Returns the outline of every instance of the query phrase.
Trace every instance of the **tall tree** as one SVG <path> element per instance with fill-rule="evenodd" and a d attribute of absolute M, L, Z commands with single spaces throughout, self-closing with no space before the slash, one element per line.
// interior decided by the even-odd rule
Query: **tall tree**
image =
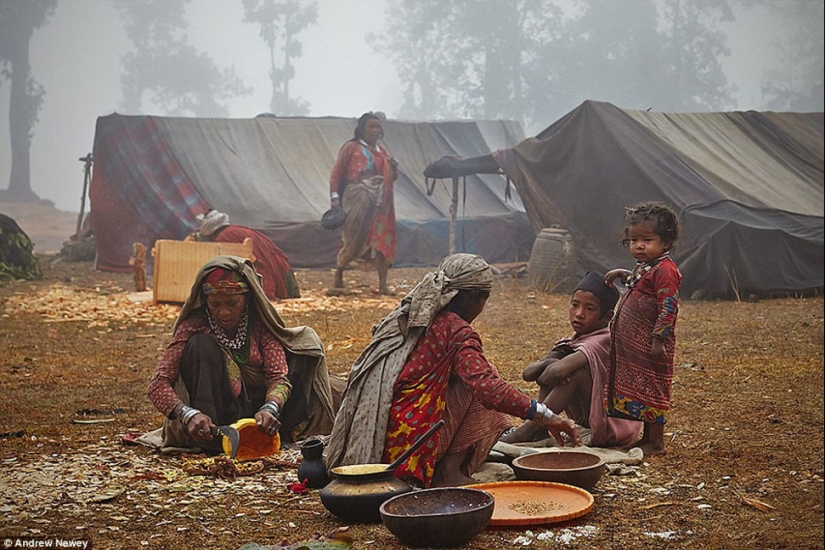
<path fill-rule="evenodd" d="M 557 105 L 564 108 L 560 116 L 585 99 L 608 101 L 624 108 L 639 109 L 652 108 L 659 111 L 699 111 L 716 110 L 731 106 L 733 89 L 722 70 L 719 58 L 729 54 L 725 37 L 716 27 L 719 22 L 729 20 L 732 16 L 727 0 L 579 0 L 566 32 L 565 54 L 559 60 L 562 83 L 557 88 Z"/>
<path fill-rule="evenodd" d="M 662 49 L 662 71 L 656 76 L 664 85 L 659 104 L 653 106 L 658 111 L 713 111 L 731 108 L 735 105 L 733 98 L 736 87 L 728 82 L 721 65 L 721 58 L 730 55 L 726 36 L 718 27 L 719 22 L 732 22 L 734 18 L 729 0 L 657 0 L 660 7 L 659 17 L 665 39 Z"/>
<path fill-rule="evenodd" d="M 34 127 L 38 119 L 38 112 L 42 105 L 45 89 L 32 78 L 29 60 L 29 44 L 34 31 L 46 23 L 56 8 L 57 0 L 0 0 L 0 65 L 3 74 L 10 82 L 9 113 L 10 133 L 11 167 L 8 190 L 0 190 L 0 196 L 5 200 L 17 202 L 29 202 L 38 201 L 39 197 L 31 190 L 30 171 L 30 150 Z"/>
<path fill-rule="evenodd" d="M 167 115 L 222 116 L 226 116 L 230 113 L 220 100 L 251 93 L 251 89 L 244 86 L 242 81 L 236 75 L 233 67 L 221 70 L 210 56 L 199 51 L 188 42 L 188 38 L 182 30 L 186 28 L 185 9 L 190 0 L 111 0 L 120 11 L 126 32 L 135 48 L 123 57 L 124 71 L 122 77 L 123 97 L 121 105 L 125 111 L 135 113 L 142 111 L 144 96 L 147 92 L 152 102 Z"/>
<path fill-rule="evenodd" d="M 385 49 L 396 65 L 405 90 L 403 116 L 433 117 L 456 116 L 513 118 L 522 121 L 530 132 L 541 128 L 536 125 L 553 121 L 587 98 L 611 101 L 622 107 L 667 110 L 712 110 L 732 105 L 732 88 L 722 71 L 719 58 L 729 54 L 724 34 L 717 29 L 718 24 L 733 17 L 727 0 L 494 0 L 419 0 L 415 2 L 389 0 L 387 32 L 371 40 Z"/>
<path fill-rule="evenodd" d="M 661 48 L 662 38 L 657 31 L 658 18 L 655 0 L 584 0 L 577 3 L 575 12 L 566 26 L 560 47 L 554 58 L 541 57 L 539 66 L 556 67 L 557 81 L 555 88 L 556 96 L 553 105 L 555 117 L 559 117 L 586 99 L 608 101 L 625 108 L 646 108 L 654 104 L 661 91 L 656 77 L 662 70 Z"/>
<path fill-rule="evenodd" d="M 768 108 L 773 110 L 806 112 L 823 111 L 825 104 L 825 90 L 823 86 L 823 76 L 825 72 L 825 52 L 822 47 L 825 42 L 825 3 L 803 0 L 767 2 L 768 8 L 783 28 L 785 37 L 775 45 L 781 60 L 779 67 L 766 71 L 762 84 L 762 93 Z"/>
<path fill-rule="evenodd" d="M 370 33 L 367 37 L 368 42 L 377 48 L 386 50 L 388 56 L 395 61 L 397 73 L 403 85 L 403 102 L 398 114 L 401 118 L 418 119 L 436 118 L 451 115 L 451 99 L 457 84 L 455 75 L 465 72 L 460 56 L 446 54 L 458 50 L 461 44 L 461 36 L 453 30 L 453 22 L 459 11 L 455 3 L 436 0 L 423 0 L 415 2 L 405 2 L 401 0 L 390 0 L 386 11 L 394 15 L 387 18 L 385 33 Z"/>
<path fill-rule="evenodd" d="M 302 43 L 297 39 L 297 35 L 308 26 L 317 23 L 318 13 L 318 5 L 317 1 L 303 2 L 299 0 L 243 0 L 245 16 L 244 21 L 248 23 L 256 23 L 260 25 L 260 36 L 267 45 L 270 53 L 270 69 L 269 73 L 272 87 L 272 97 L 270 105 L 270 112 L 280 115 L 303 115 L 309 113 L 309 104 L 303 99 L 290 96 L 289 85 L 295 74 L 293 60 L 302 56 Z M 282 64 L 275 61 L 277 51 L 283 56 Z"/>
<path fill-rule="evenodd" d="M 561 11 L 549 0 L 514 0 L 504 3 L 493 0 L 455 0 L 451 2 L 424 0 L 412 2 L 389 0 L 386 34 L 371 36 L 372 43 L 384 48 L 399 68 L 399 76 L 405 85 L 403 115 L 427 118 L 456 116 L 471 117 L 524 119 L 529 117 L 532 110 L 528 100 L 530 94 L 527 70 L 536 56 L 536 51 L 547 38 L 554 35 Z"/>

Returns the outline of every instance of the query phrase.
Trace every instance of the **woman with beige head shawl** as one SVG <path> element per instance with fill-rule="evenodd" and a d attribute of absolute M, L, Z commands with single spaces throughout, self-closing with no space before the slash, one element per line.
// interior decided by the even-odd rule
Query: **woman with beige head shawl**
<path fill-rule="evenodd" d="M 210 434 L 216 425 L 230 424 L 242 418 L 255 418 L 260 432 L 272 435 L 279 433 L 283 441 L 290 442 L 310 436 L 329 433 L 334 418 L 333 401 L 323 345 L 316 332 L 308 326 L 287 327 L 275 308 L 265 295 L 261 281 L 250 260 L 233 256 L 217 256 L 202 266 L 174 326 L 172 339 L 166 348 L 149 383 L 148 396 L 157 409 L 165 416 L 161 449 L 181 448 L 221 450 L 221 441 Z"/>
<path fill-rule="evenodd" d="M 492 274 L 489 266 L 479 255 L 455 254 L 444 259 L 436 271 L 427 274 L 375 329 L 372 341 L 353 365 L 328 445 L 328 466 L 392 462 L 434 424 L 443 419 L 446 424 L 395 471 L 398 477 L 425 487 L 462 485 L 476 482 L 471 476 L 485 460 L 501 433 L 511 425 L 510 415 L 540 421 L 561 445 L 561 432 L 568 434 L 575 444 L 579 443 L 578 429 L 572 421 L 562 418 L 501 379 L 496 369 L 484 356 L 480 338 L 469 325 L 482 311 L 492 288 Z"/>

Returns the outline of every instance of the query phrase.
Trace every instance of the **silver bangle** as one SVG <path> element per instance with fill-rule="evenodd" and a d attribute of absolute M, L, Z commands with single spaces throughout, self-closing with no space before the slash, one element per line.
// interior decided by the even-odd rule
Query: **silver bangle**
<path fill-rule="evenodd" d="M 330 194 L 330 198 L 333 199 L 337 199 L 339 198 L 339 194 L 336 192 L 331 192 Z"/>
<path fill-rule="evenodd" d="M 276 402 L 270 401 L 265 403 L 259 408 L 259 412 L 268 412 L 278 419 L 280 412 L 279 407 Z"/>
<path fill-rule="evenodd" d="M 180 422 L 185 426 L 196 415 L 202 413 L 198 409 L 185 405 L 183 405 L 178 415 Z"/>
<path fill-rule="evenodd" d="M 537 420 L 543 418 L 549 421 L 554 420 L 554 417 L 558 417 L 558 415 L 548 408 L 544 403 L 538 402 L 536 408 L 536 412 L 533 418 Z"/>

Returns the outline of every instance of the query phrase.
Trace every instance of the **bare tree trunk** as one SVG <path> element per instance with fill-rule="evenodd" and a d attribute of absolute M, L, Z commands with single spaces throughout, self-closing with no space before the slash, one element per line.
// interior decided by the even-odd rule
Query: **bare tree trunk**
<path fill-rule="evenodd" d="M 269 72 L 272 89 L 272 96 L 270 102 L 270 113 L 280 116 L 284 114 L 278 110 L 279 105 L 277 100 L 277 96 L 279 92 L 278 87 L 278 82 L 276 76 L 276 69 L 274 60 L 275 54 L 274 42 L 269 48 L 270 52 L 270 72 Z"/>
<path fill-rule="evenodd" d="M 17 202 L 31 202 L 38 201 L 39 197 L 31 191 L 30 173 L 31 120 L 30 116 L 31 108 L 27 87 L 30 77 L 28 43 L 25 48 L 21 48 L 10 60 L 11 70 L 9 110 L 11 165 L 9 184 L 7 192 L 3 194 L 5 200 Z"/>

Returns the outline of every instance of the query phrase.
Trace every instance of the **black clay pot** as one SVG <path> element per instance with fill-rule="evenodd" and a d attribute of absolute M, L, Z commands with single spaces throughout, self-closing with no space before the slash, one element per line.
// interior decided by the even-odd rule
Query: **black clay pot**
<path fill-rule="evenodd" d="M 327 472 L 326 463 L 323 456 L 324 444 L 320 439 L 313 438 L 303 442 L 300 446 L 302 460 L 299 465 L 297 472 L 298 479 L 302 482 L 306 481 L 306 485 L 311 488 L 323 488 L 330 482 L 330 478 Z"/>
<path fill-rule="evenodd" d="M 388 469 L 389 464 L 363 464 L 339 467 L 331 469 L 334 479 L 320 491 L 321 502 L 331 513 L 351 523 L 375 523 L 381 521 L 379 510 L 380 506 L 391 497 L 411 491 L 412 487 L 404 481 L 394 476 L 394 469 Z"/>
<path fill-rule="evenodd" d="M 394 476 L 395 470 L 402 464 L 437 431 L 445 424 L 443 419 L 433 425 L 406 450 L 390 464 L 367 464 L 340 466 L 331 470 L 334 479 L 320 491 L 321 502 L 330 512 L 346 521 L 356 523 L 369 523 L 381 521 L 380 506 L 390 498 L 413 490 L 410 484 Z"/>

